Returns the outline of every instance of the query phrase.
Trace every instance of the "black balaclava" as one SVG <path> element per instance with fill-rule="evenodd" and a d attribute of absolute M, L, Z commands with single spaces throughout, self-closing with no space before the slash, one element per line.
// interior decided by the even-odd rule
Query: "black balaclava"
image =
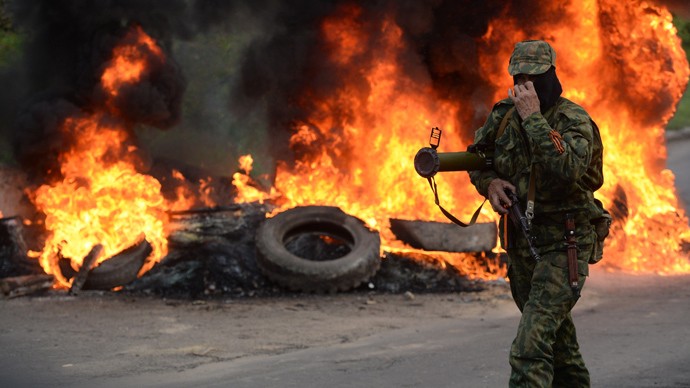
<path fill-rule="evenodd" d="M 542 114 L 550 108 L 557 102 L 562 92 L 562 87 L 556 74 L 555 67 L 551 66 L 545 73 L 533 76 L 533 83 L 540 102 L 540 110 Z M 517 75 L 513 77 L 514 79 L 514 84 L 517 85 Z"/>

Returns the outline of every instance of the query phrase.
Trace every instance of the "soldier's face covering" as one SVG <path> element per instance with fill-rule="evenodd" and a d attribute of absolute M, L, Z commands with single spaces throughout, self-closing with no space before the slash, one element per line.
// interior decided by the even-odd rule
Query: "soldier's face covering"
<path fill-rule="evenodd" d="M 543 74 L 533 75 L 529 77 L 533 83 L 540 102 L 540 110 L 543 114 L 556 103 L 562 92 L 562 87 L 556 74 L 555 67 L 552 67 Z M 518 80 L 522 80 L 524 76 L 518 75 L 514 75 L 514 84 L 518 84 Z"/>

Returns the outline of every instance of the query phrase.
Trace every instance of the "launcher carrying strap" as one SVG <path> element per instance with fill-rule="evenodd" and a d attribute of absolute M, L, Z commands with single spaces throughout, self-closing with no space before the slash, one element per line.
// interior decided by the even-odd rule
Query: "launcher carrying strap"
<path fill-rule="evenodd" d="M 456 224 L 462 227 L 466 227 L 475 224 L 481 209 L 487 200 L 486 198 L 474 213 L 469 223 L 465 223 L 461 221 L 454 216 L 441 206 L 440 203 L 437 191 L 437 186 L 435 180 L 433 176 L 426 179 L 428 180 L 435 198 L 435 203 L 439 208 L 444 215 L 450 220 Z M 507 125 L 509 119 L 512 115 L 515 110 L 515 107 L 511 107 L 506 113 L 503 118 L 498 129 L 496 136 L 496 138 L 500 137 L 503 133 Z M 535 185 L 530 184 L 531 188 Z"/>
<path fill-rule="evenodd" d="M 440 205 L 440 203 L 437 190 L 437 186 L 434 178 L 432 177 L 427 178 L 433 193 L 434 193 L 435 203 L 439 208 L 444 215 L 450 220 L 456 224 L 462 227 L 467 227 L 475 224 L 481 209 L 486 201 L 486 198 L 474 213 L 469 223 L 465 223 L 461 221 L 454 216 Z"/>

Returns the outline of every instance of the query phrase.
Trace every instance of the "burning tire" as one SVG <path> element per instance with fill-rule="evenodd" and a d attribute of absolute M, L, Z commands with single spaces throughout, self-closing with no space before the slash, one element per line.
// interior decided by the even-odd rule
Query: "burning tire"
<path fill-rule="evenodd" d="M 345 213 L 337 207 L 320 206 L 295 207 L 266 220 L 258 229 L 256 241 L 258 266 L 267 277 L 276 283 L 290 289 L 312 292 L 334 292 L 352 289 L 370 278 L 380 268 L 380 238 L 377 232 L 368 229 L 362 221 Z"/>

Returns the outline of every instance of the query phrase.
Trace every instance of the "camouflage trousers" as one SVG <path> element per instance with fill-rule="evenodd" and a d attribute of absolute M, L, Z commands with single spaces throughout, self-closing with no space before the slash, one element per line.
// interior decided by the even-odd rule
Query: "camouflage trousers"
<path fill-rule="evenodd" d="M 541 262 L 536 262 L 522 249 L 508 250 L 510 261 L 508 273 L 513 298 L 522 313 L 517 335 L 512 344 L 509 359 L 512 369 L 509 387 L 590 387 L 589 373 L 579 350 L 575 327 L 570 313 L 577 300 L 568 283 L 567 255 L 565 251 L 543 252 Z M 588 259 L 592 253 L 593 247 L 581 247 L 578 253 L 579 285 L 581 289 L 588 274 Z"/>

